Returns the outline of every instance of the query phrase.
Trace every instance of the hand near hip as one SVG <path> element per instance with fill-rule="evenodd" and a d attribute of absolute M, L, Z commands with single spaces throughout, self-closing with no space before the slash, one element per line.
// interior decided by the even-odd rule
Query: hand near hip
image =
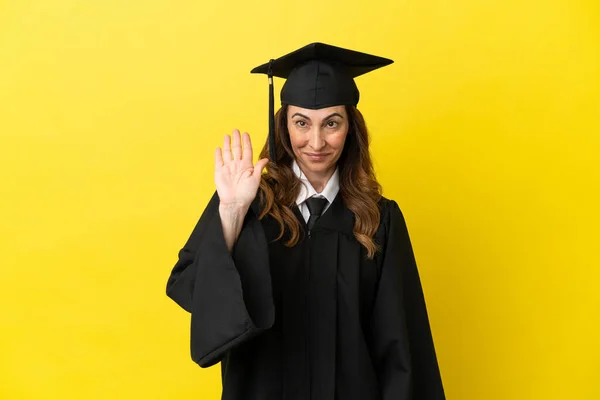
<path fill-rule="evenodd" d="M 253 153 L 250 136 L 246 131 L 243 135 L 243 150 L 239 130 L 235 129 L 232 134 L 233 138 L 232 140 L 229 135 L 225 135 L 223 149 L 217 148 L 215 154 L 215 182 L 221 206 L 248 208 L 256 196 L 260 182 L 262 171 L 268 162 L 268 159 L 260 159 L 254 166 L 252 162 Z"/>

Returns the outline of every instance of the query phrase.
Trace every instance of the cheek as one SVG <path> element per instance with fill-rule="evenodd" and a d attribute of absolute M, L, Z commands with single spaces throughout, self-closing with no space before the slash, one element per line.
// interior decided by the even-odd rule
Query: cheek
<path fill-rule="evenodd" d="M 288 130 L 291 144 L 293 149 L 297 148 L 302 147 L 306 144 L 306 135 L 304 135 L 299 132 L 292 126 L 288 126 Z"/>
<path fill-rule="evenodd" d="M 347 136 L 347 132 L 342 132 L 331 135 L 328 141 L 330 146 L 335 149 L 340 150 L 344 147 L 344 144 Z"/>

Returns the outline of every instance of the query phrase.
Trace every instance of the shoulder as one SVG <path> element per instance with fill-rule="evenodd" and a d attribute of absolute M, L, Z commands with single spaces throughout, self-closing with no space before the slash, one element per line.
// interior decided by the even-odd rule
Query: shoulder
<path fill-rule="evenodd" d="M 384 209 L 394 203 L 396 203 L 395 200 L 386 198 L 387 197 L 381 196 L 378 203 L 380 207 L 380 208 Z"/>
<path fill-rule="evenodd" d="M 382 221 L 383 223 L 385 219 L 397 215 L 402 216 L 402 212 L 399 205 L 395 200 L 386 198 L 387 197 L 382 196 L 378 203 L 381 215 Z"/>
<path fill-rule="evenodd" d="M 392 226 L 397 227 L 406 227 L 406 223 L 404 215 L 397 201 L 382 196 L 378 203 L 380 210 L 380 223 L 379 230 L 381 233 L 388 232 Z"/>

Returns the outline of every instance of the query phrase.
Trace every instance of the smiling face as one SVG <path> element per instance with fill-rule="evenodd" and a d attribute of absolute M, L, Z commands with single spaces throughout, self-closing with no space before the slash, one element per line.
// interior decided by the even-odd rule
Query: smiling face
<path fill-rule="evenodd" d="M 335 170 L 336 164 L 342 153 L 349 128 L 348 117 L 345 106 L 337 106 L 313 110 L 289 105 L 287 112 L 287 124 L 291 145 L 296 159 L 302 170 L 307 176 L 311 175 L 322 178 L 331 176 Z"/>

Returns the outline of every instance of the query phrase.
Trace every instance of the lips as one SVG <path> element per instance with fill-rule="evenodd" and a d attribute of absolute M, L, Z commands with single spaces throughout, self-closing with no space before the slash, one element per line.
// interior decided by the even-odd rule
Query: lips
<path fill-rule="evenodd" d="M 327 158 L 329 154 L 327 153 L 305 153 L 306 156 L 310 162 L 317 163 L 324 162 Z"/>

